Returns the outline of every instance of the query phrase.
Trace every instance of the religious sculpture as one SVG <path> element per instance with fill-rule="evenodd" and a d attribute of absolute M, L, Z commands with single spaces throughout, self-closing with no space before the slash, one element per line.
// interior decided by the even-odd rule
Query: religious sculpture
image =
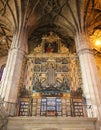
<path fill-rule="evenodd" d="M 74 98 L 75 96 L 78 97 L 82 97 L 83 91 L 81 87 L 79 87 L 75 90 L 71 91 L 71 94 Z"/>
<path fill-rule="evenodd" d="M 36 75 L 34 78 L 32 86 L 32 90 L 41 90 L 41 82 L 39 81 L 39 77 Z"/>
<path fill-rule="evenodd" d="M 42 51 L 42 47 L 43 46 L 39 45 L 35 48 L 34 49 L 34 53 L 41 53 Z"/>
<path fill-rule="evenodd" d="M 65 90 L 71 91 L 70 90 L 69 82 L 66 76 L 64 76 L 62 83 L 62 88 L 60 89 Z"/>

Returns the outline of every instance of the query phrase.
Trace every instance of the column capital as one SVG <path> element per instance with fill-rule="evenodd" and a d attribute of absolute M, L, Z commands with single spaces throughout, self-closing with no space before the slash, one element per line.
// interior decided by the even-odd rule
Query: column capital
<path fill-rule="evenodd" d="M 81 32 L 83 33 L 77 33 L 76 38 L 75 36 L 75 40 L 77 51 L 77 52 L 80 56 L 80 54 L 88 53 L 93 55 L 93 50 L 92 50 L 89 38 L 90 37 L 86 34 L 88 33 Z"/>
<path fill-rule="evenodd" d="M 16 52 L 16 50 L 20 52 L 27 53 L 28 51 L 28 44 L 27 46 L 28 42 L 28 35 L 26 30 L 20 30 L 19 32 L 15 33 L 14 33 L 12 42 L 11 46 L 10 51 L 15 50 Z"/>
<path fill-rule="evenodd" d="M 85 48 L 87 47 L 83 48 L 80 48 L 77 52 L 78 55 L 88 53 L 93 55 L 94 54 L 92 49 L 90 48 Z"/>
<path fill-rule="evenodd" d="M 14 46 L 10 48 L 9 52 L 12 51 L 19 52 L 23 54 L 26 54 L 27 53 L 26 50 L 23 49 L 19 47 L 14 47 Z"/>

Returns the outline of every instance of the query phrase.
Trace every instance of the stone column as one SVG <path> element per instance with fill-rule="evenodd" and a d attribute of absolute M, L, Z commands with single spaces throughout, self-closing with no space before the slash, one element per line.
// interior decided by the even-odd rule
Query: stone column
<path fill-rule="evenodd" d="M 4 101 L 9 102 L 16 103 L 17 99 L 18 90 L 20 78 L 21 71 L 23 59 L 25 54 L 27 50 L 27 33 L 26 29 L 23 29 L 19 31 L 14 34 L 11 47 L 9 51 L 7 62 L 4 75 L 1 86 L 0 91 L 1 98 L 5 99 L 4 100 Z"/>
<path fill-rule="evenodd" d="M 92 105 L 93 115 L 93 117 L 99 117 L 97 118 L 101 119 L 101 94 L 98 92 L 101 92 L 101 82 L 99 78 L 96 65 L 92 49 L 91 50 L 89 39 L 86 33 L 78 33 L 76 36 L 75 40 L 77 51 L 79 57 L 81 68 L 82 77 L 83 83 L 83 88 L 84 94 L 86 98 L 87 102 L 88 105 Z"/>

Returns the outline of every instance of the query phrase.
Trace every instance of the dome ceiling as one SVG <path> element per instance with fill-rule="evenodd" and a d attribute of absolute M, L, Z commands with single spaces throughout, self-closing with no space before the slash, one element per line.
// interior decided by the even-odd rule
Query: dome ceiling
<path fill-rule="evenodd" d="M 14 30 L 19 31 L 20 27 L 24 26 L 28 28 L 28 37 L 29 43 L 34 43 L 34 46 L 38 46 L 37 45 L 41 40 L 42 35 L 46 34 L 52 31 L 58 35 L 63 39 L 63 42 L 70 46 L 74 43 L 73 38 L 74 40 L 75 32 L 78 31 L 86 31 L 89 35 L 93 35 L 94 33 L 97 29 L 101 30 L 101 1 L 99 0 L 12 0 L 0 0 L 0 56 L 8 55 L 7 54 L 9 49 L 12 41 L 13 33 L 16 31 Z"/>

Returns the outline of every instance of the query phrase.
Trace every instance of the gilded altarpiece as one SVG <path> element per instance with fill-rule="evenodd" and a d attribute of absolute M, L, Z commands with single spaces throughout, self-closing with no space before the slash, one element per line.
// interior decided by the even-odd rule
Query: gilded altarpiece
<path fill-rule="evenodd" d="M 23 116 L 31 115 L 32 116 L 84 116 L 83 100 L 82 93 L 83 95 L 82 87 L 81 72 L 80 74 L 79 60 L 75 52 L 73 52 L 60 41 L 62 41 L 60 37 L 59 37 L 55 34 L 51 32 L 50 31 L 50 35 L 46 35 L 42 37 L 42 42 L 37 47 L 33 49 L 32 53 L 26 56 L 26 63 L 24 71 L 23 82 L 23 84 L 20 91 L 18 115 Z"/>
<path fill-rule="evenodd" d="M 80 73 L 79 60 L 75 52 L 73 52 L 71 53 L 69 49 L 62 43 L 60 38 L 57 35 L 50 32 L 50 35 L 46 35 L 42 37 L 42 41 L 40 45 L 35 48 L 33 48 L 33 52 L 26 57 L 27 62 L 25 70 L 24 79 L 23 85 L 27 87 L 25 88 L 32 90 L 30 91 L 39 90 L 44 90 L 44 89 L 49 87 L 52 86 L 59 89 L 63 91 L 70 90 L 69 91 L 73 89 L 74 90 L 75 90 L 80 86 L 82 85 L 81 75 Z"/>

